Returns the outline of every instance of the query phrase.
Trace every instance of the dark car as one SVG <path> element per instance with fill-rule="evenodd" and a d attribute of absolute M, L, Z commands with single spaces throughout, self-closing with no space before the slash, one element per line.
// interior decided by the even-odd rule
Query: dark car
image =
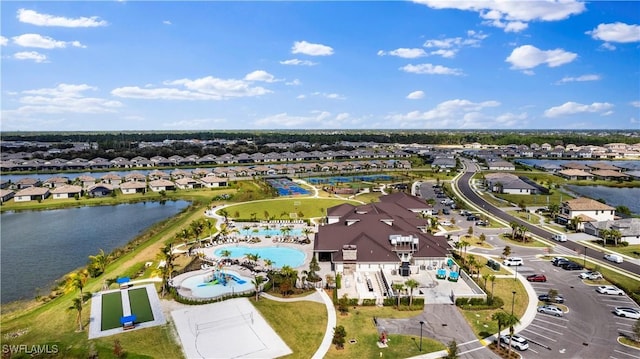
<path fill-rule="evenodd" d="M 450 210 L 446 208 L 442 209 L 443 216 L 444 215 L 448 215 L 450 214 Z"/>
<path fill-rule="evenodd" d="M 547 280 L 546 276 L 542 274 L 533 274 L 526 277 L 526 279 L 530 282 L 546 282 Z"/>
<path fill-rule="evenodd" d="M 569 262 L 562 265 L 560 267 L 566 270 L 582 270 L 583 268 L 583 266 L 577 263 L 573 262 Z"/>
<path fill-rule="evenodd" d="M 547 302 L 564 303 L 564 298 L 560 295 L 556 295 L 556 296 L 552 298 L 547 294 L 543 294 L 538 296 L 539 301 Z"/>
<path fill-rule="evenodd" d="M 486 221 L 479 220 L 481 221 L 477 221 L 476 224 L 478 226 L 487 226 L 488 224 L 488 222 Z"/>
<path fill-rule="evenodd" d="M 479 220 L 479 217 L 478 217 L 474 215 L 470 215 L 466 218 L 468 222 L 469 221 L 475 221 Z"/>
<path fill-rule="evenodd" d="M 561 258 L 551 263 L 555 266 L 562 267 L 567 264 L 572 262 L 566 259 L 562 258 Z"/>

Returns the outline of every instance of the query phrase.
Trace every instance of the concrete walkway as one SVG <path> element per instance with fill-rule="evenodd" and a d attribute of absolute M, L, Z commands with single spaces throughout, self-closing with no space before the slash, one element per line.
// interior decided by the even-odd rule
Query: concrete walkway
<path fill-rule="evenodd" d="M 324 303 L 327 310 L 327 324 L 324 337 L 320 345 L 315 353 L 312 357 L 312 359 L 322 359 L 329 350 L 332 343 L 333 335 L 333 329 L 337 324 L 337 318 L 335 308 L 331 299 L 324 290 L 316 288 L 316 293 L 314 293 L 304 297 L 290 298 L 283 298 L 270 295 L 264 292 L 260 294 L 261 297 L 276 301 L 283 302 L 310 301 Z"/>

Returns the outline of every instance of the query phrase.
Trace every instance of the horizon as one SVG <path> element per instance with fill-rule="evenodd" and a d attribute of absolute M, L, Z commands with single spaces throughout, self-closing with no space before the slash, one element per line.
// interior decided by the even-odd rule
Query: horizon
<path fill-rule="evenodd" d="M 2 112 L 0 133 L 62 132 L 345 131 L 547 131 L 602 132 L 639 131 L 640 119 L 640 2 L 597 1 L 489 1 L 478 3 L 437 0 L 375 2 L 228 2 L 224 1 L 182 2 L 113 1 L 109 2 L 3 2 L 1 18 Z"/>

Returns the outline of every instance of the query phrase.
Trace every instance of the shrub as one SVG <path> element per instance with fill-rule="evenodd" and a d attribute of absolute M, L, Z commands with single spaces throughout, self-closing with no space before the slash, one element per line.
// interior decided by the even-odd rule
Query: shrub
<path fill-rule="evenodd" d="M 362 304 L 360 305 L 365 306 L 375 306 L 376 304 L 376 300 L 374 299 L 363 299 Z"/>

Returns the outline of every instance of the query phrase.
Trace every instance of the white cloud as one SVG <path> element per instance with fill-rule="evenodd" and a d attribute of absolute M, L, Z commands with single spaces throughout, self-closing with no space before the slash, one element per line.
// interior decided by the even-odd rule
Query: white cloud
<path fill-rule="evenodd" d="M 601 76 L 596 74 L 586 74 L 588 75 L 583 75 L 575 77 L 565 77 L 558 81 L 558 83 L 580 82 L 595 81 L 601 80 Z"/>
<path fill-rule="evenodd" d="M 14 54 L 13 56 L 15 59 L 22 60 L 32 60 L 38 63 L 43 63 L 48 62 L 47 59 L 46 55 L 40 53 L 35 51 L 27 51 L 23 52 L 19 52 Z"/>
<path fill-rule="evenodd" d="M 616 23 L 600 24 L 594 29 L 585 33 L 591 35 L 593 39 L 609 42 L 628 43 L 640 41 L 640 25 L 631 25 L 619 22 Z"/>
<path fill-rule="evenodd" d="M 56 40 L 50 37 L 40 35 L 30 33 L 32 34 L 25 34 L 13 37 L 13 42 L 18 45 L 24 47 L 28 47 L 48 49 L 61 48 L 66 48 L 67 46 L 87 48 L 79 42 L 75 41 L 68 42 Z"/>
<path fill-rule="evenodd" d="M 581 113 L 601 113 L 601 115 L 608 115 L 614 112 L 610 111 L 614 106 L 610 103 L 606 103 L 595 102 L 591 104 L 582 104 L 575 102 L 570 101 L 563 104 L 559 106 L 552 107 L 548 109 L 544 112 L 544 117 L 556 117 L 576 114 Z"/>
<path fill-rule="evenodd" d="M 572 15 L 579 14 L 585 11 L 586 7 L 584 3 L 577 0 L 559 0 L 515 1 L 489 0 L 460 0 L 454 1 L 432 0 L 414 0 L 414 2 L 422 4 L 434 9 L 454 9 L 477 12 L 483 20 L 485 25 L 498 27 L 503 29 L 507 32 L 518 32 L 527 28 L 528 22 L 535 21 L 556 21 L 565 19 Z"/>
<path fill-rule="evenodd" d="M 316 96 L 323 97 L 328 99 L 332 99 L 343 100 L 347 98 L 345 96 L 335 93 L 329 93 L 319 92 L 315 92 L 311 94 L 314 96 Z"/>
<path fill-rule="evenodd" d="M 310 43 L 306 41 L 296 41 L 293 46 L 291 50 L 292 54 L 298 54 L 298 53 L 307 55 L 312 56 L 326 56 L 333 55 L 333 49 L 330 47 L 322 44 L 318 44 Z"/>
<path fill-rule="evenodd" d="M 172 22 L 168 20 L 164 20 L 162 23 L 165 25 L 172 25 Z"/>
<path fill-rule="evenodd" d="M 0 36 L 0 46 L 6 46 L 8 43 L 8 39 L 6 37 L 2 36 Z"/>
<path fill-rule="evenodd" d="M 45 88 L 22 91 L 22 97 L 18 98 L 21 106 L 15 110 L 9 110 L 5 112 L 10 115 L 21 116 L 30 116 L 34 114 L 52 114 L 75 113 L 85 114 L 104 113 L 111 113 L 116 112 L 116 109 L 122 106 L 121 102 L 108 99 L 93 97 L 85 97 L 85 92 L 90 90 L 95 92 L 98 88 L 84 84 L 77 85 L 73 84 L 60 84 L 54 88 Z"/>
<path fill-rule="evenodd" d="M 415 100 L 424 98 L 425 93 L 423 91 L 419 90 L 418 91 L 414 91 L 407 95 L 406 98 L 409 99 Z"/>
<path fill-rule="evenodd" d="M 257 70 L 250 73 L 245 76 L 244 80 L 249 81 L 257 81 L 266 82 L 270 83 L 278 81 L 273 75 L 263 70 Z"/>
<path fill-rule="evenodd" d="M 408 73 L 425 74 L 450 75 L 463 75 L 462 70 L 453 68 L 449 68 L 444 66 L 439 65 L 435 65 L 428 63 L 415 65 L 409 64 L 404 66 L 399 69 Z"/>
<path fill-rule="evenodd" d="M 485 128 L 492 127 L 491 121 L 495 121 L 494 117 L 482 113 L 482 111 L 489 108 L 500 106 L 500 102 L 494 101 L 474 102 L 467 100 L 457 99 L 442 102 L 434 108 L 427 111 L 414 111 L 404 114 L 399 114 L 387 116 L 387 121 L 393 121 L 398 127 L 407 128 L 421 127 L 416 123 L 422 123 L 424 128 Z M 508 122 L 508 117 L 503 117 L 500 121 Z"/>
<path fill-rule="evenodd" d="M 428 55 L 423 49 L 417 48 L 399 48 L 394 50 L 386 52 L 382 50 L 378 51 L 378 56 L 383 56 L 387 55 L 400 57 L 403 58 L 415 58 L 424 57 Z"/>
<path fill-rule="evenodd" d="M 295 59 L 283 60 L 285 61 L 280 61 L 280 64 L 287 65 L 307 66 L 314 66 L 318 64 L 318 63 L 307 60 L 302 60 L 294 58 Z"/>
<path fill-rule="evenodd" d="M 629 104 L 634 107 L 640 108 L 640 101 L 633 101 Z"/>
<path fill-rule="evenodd" d="M 302 84 L 300 80 L 298 79 L 294 79 L 294 80 L 287 82 L 285 82 L 285 85 L 292 86 L 298 86 Z"/>
<path fill-rule="evenodd" d="M 432 49 L 438 49 L 428 53 L 431 55 L 438 55 L 447 58 L 455 57 L 458 51 L 465 47 L 480 47 L 481 41 L 489 36 L 481 32 L 477 32 L 472 30 L 468 30 L 466 38 L 460 37 L 437 39 L 430 39 L 425 41 L 423 45 L 425 48 Z"/>
<path fill-rule="evenodd" d="M 233 79 L 221 79 L 209 76 L 197 79 L 181 79 L 163 82 L 164 85 L 174 87 L 163 87 L 157 88 L 149 87 L 141 88 L 137 86 L 129 86 L 117 88 L 111 91 L 112 95 L 127 98 L 150 99 L 179 100 L 220 100 L 232 98 L 260 96 L 271 92 L 270 90 L 257 86 L 252 86 L 249 81 Z"/>
<path fill-rule="evenodd" d="M 571 62 L 577 58 L 577 54 L 560 49 L 548 50 L 541 50 L 531 45 L 523 45 L 513 50 L 511 54 L 504 60 L 512 64 L 512 69 L 531 69 L 537 67 L 538 65 L 545 64 L 550 67 L 557 67 Z"/>
<path fill-rule="evenodd" d="M 297 96 L 296 99 L 305 99 L 306 97 L 306 95 L 305 94 L 301 94 Z"/>
<path fill-rule="evenodd" d="M 62 17 L 39 13 L 33 10 L 19 9 L 18 12 L 17 17 L 20 22 L 26 23 L 38 26 L 46 26 L 69 27 L 73 28 L 80 27 L 99 27 L 108 25 L 108 23 L 96 16 L 89 17 L 69 18 Z"/>
<path fill-rule="evenodd" d="M 602 49 L 612 51 L 616 49 L 616 46 L 610 43 L 605 42 L 600 46 Z"/>

